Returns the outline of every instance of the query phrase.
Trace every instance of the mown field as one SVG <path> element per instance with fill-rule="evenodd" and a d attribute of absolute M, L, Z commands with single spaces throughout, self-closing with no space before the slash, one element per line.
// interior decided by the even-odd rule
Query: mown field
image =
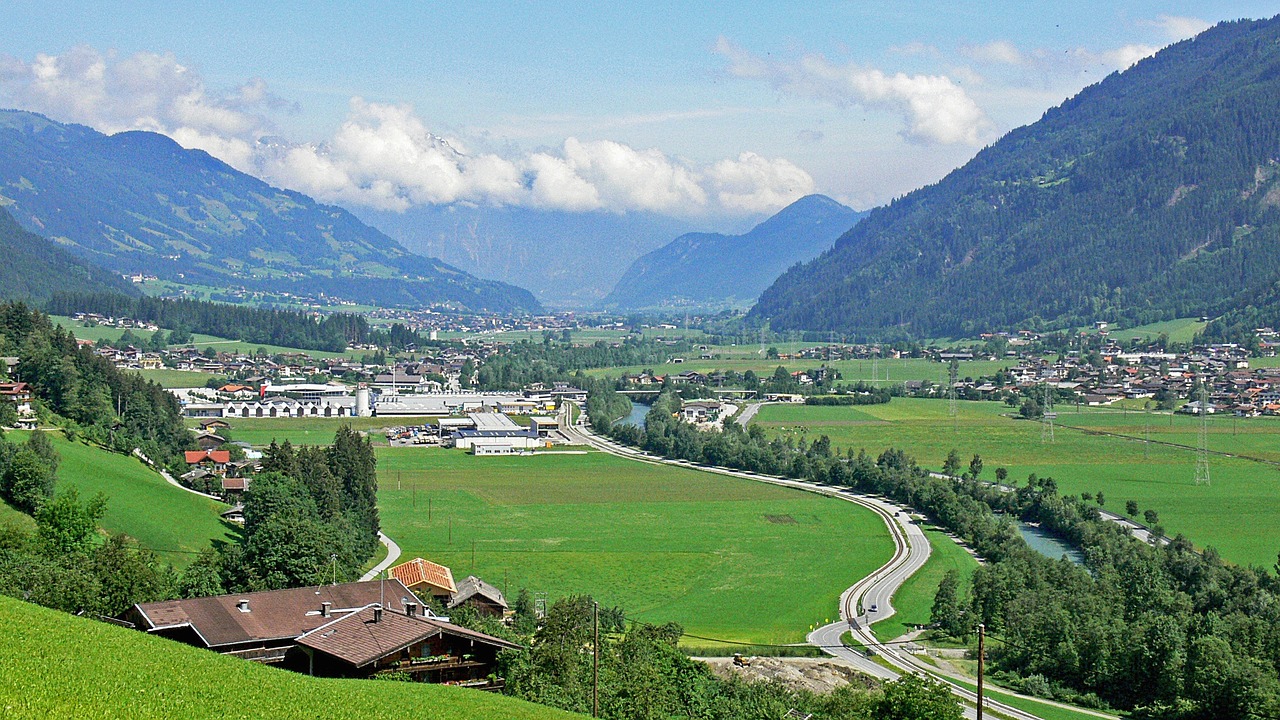
<path fill-rule="evenodd" d="M 424 417 L 344 417 L 340 418 L 223 418 L 230 426 L 230 440 L 247 442 L 256 447 L 266 447 L 274 440 L 281 443 L 287 439 L 292 445 L 330 445 L 338 428 L 346 424 L 359 431 L 370 431 L 373 442 L 385 442 L 385 437 L 375 432 L 388 427 L 433 424 L 436 419 Z M 199 428 L 199 419 L 186 419 L 189 428 Z"/>
<path fill-rule="evenodd" d="M 170 485 L 134 457 L 115 454 L 80 442 L 68 442 L 58 433 L 48 433 L 61 459 L 55 493 L 75 487 L 83 500 L 101 492 L 108 497 L 107 512 L 100 525 L 111 534 L 124 533 L 136 539 L 142 546 L 156 550 L 163 560 L 177 567 L 184 567 L 213 540 L 230 540 L 230 527 L 221 521 L 219 513 L 227 507 L 221 503 L 192 494 Z M 25 433 L 9 433 L 11 440 L 25 441 Z"/>
<path fill-rule="evenodd" d="M 758 643 L 802 641 L 808 626 L 833 617 L 841 591 L 888 560 L 893 550 L 886 528 L 876 515 L 845 502 L 749 481 L 672 467 L 648 465 L 603 454 L 476 458 L 458 451 L 411 448 L 379 448 L 379 507 L 384 531 L 399 543 L 408 559 L 419 555 L 451 567 L 457 580 L 474 572 L 513 596 L 522 587 L 554 597 L 589 592 L 607 606 L 621 605 L 629 617 L 652 622 L 677 621 L 690 633 L 712 638 Z M 690 639 L 691 644 L 711 645 L 716 643 Z"/>
<path fill-rule="evenodd" d="M 960 401 L 958 416 L 951 418 L 946 401 L 896 398 L 888 405 L 854 407 L 765 406 L 754 421 L 770 433 L 812 439 L 826 433 L 837 447 L 863 449 L 875 454 L 890 446 L 905 449 L 923 465 L 937 470 L 951 449 L 958 449 L 966 463 L 975 452 L 983 457 L 986 478 L 991 479 L 997 466 L 1007 467 L 1011 481 L 1024 482 L 1029 472 L 1054 477 L 1063 493 L 1104 492 L 1107 509 L 1122 511 L 1127 500 L 1136 500 L 1142 510 L 1155 509 L 1167 533 L 1183 533 L 1199 546 L 1214 546 L 1230 561 L 1272 566 L 1280 545 L 1280 471 L 1273 465 L 1220 456 L 1210 458 L 1212 481 L 1207 487 L 1194 485 L 1195 418 L 1093 409 L 1061 408 L 1053 443 L 1041 442 L 1041 423 L 1004 417 L 1011 410 L 1000 403 Z M 1271 417 L 1235 421 L 1227 417 L 1210 418 L 1210 448 L 1280 460 L 1275 441 L 1280 440 L 1280 420 Z M 1151 439 L 1191 445 L 1184 447 L 1142 442 L 1145 427 Z"/>
<path fill-rule="evenodd" d="M 768 359 L 760 355 L 755 347 L 726 348 L 716 347 L 709 352 L 720 355 L 719 359 L 699 360 L 696 355 L 678 364 L 669 363 L 587 370 L 588 375 L 615 377 L 624 373 L 636 373 L 648 369 L 659 375 L 692 371 L 707 373 L 717 370 L 743 372 L 750 370 L 760 376 L 771 375 L 780 365 L 791 371 L 812 369 L 825 365 L 838 369 L 844 382 L 865 381 L 885 385 L 897 384 L 909 380 L 928 380 L 932 382 L 945 382 L 948 374 L 948 365 L 921 358 L 884 359 L 879 361 L 867 360 L 843 360 L 827 362 L 815 359 Z M 989 376 L 1001 369 L 1014 366 L 1016 362 L 1009 360 L 972 360 L 958 363 L 959 378 Z M 796 347 L 811 347 L 815 343 L 801 344 L 796 343 Z"/>
<path fill-rule="evenodd" d="M 136 631 L 72 616 L 0 595 L 0 718 L 77 718 L 87 720 L 198 718 L 306 718 L 345 720 L 386 716 L 391 711 L 429 720 L 554 720 L 584 717 L 494 694 L 433 684 L 315 678 L 217 654 Z"/>

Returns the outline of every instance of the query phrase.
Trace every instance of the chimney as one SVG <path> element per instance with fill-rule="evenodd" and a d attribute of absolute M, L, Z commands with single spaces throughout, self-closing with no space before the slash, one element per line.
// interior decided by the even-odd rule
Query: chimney
<path fill-rule="evenodd" d="M 331 607 L 332 603 L 327 601 L 321 603 L 321 617 L 330 617 L 331 613 Z"/>
<path fill-rule="evenodd" d="M 412 602 L 405 603 L 406 615 L 410 617 L 414 617 L 417 613 L 417 604 Z"/>
<path fill-rule="evenodd" d="M 373 616 L 374 614 L 374 622 L 379 624 L 382 620 L 383 609 L 380 605 L 374 607 Z"/>
<path fill-rule="evenodd" d="M 236 607 L 240 612 L 245 613 L 250 612 L 248 599 L 240 599 L 237 603 Z"/>

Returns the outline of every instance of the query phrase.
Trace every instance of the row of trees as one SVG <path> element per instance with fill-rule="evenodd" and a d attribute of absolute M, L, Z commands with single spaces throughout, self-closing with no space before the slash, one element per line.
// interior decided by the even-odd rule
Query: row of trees
<path fill-rule="evenodd" d="M 700 718 L 707 720 L 776 720 L 793 710 L 825 720 L 959 720 L 963 713 L 945 686 L 913 675 L 874 690 L 847 684 L 826 695 L 792 688 L 779 681 L 748 682 L 735 675 L 721 679 L 705 664 L 690 658 L 677 647 L 684 630 L 677 624 L 653 625 L 625 622 L 616 609 L 606 612 L 602 607 L 599 655 L 599 717 L 617 720 L 664 720 L 675 717 Z M 514 605 L 516 615 L 510 628 L 491 621 L 474 621 L 476 628 L 504 636 L 526 647 L 521 651 L 504 651 L 499 657 L 507 694 L 535 702 L 585 714 L 592 711 L 593 663 L 593 600 L 587 596 L 562 597 L 550 604 L 543 619 L 536 618 L 529 594 L 523 592 Z"/>
<path fill-rule="evenodd" d="M 191 436 L 184 426 L 177 400 L 159 385 L 144 379 L 137 373 L 121 371 L 87 347 L 80 347 L 71 332 L 53 324 L 47 316 L 20 303 L 0 304 L 0 354 L 19 356 L 15 379 L 31 384 L 39 403 L 46 412 L 57 416 L 66 427 L 116 451 L 127 453 L 138 447 L 151 459 L 182 472 L 181 451 L 194 447 Z"/>
<path fill-rule="evenodd" d="M 376 502 L 376 460 L 368 439 L 343 425 L 330 447 L 306 446 L 295 449 L 287 440 L 278 446 L 274 441 L 264 454 L 263 472 L 255 476 L 244 495 L 244 526 L 239 543 L 221 546 L 199 557 L 190 572 L 200 574 L 199 586 L 186 589 L 192 596 L 273 589 L 358 579 L 363 565 L 378 546 L 379 518 Z"/>
<path fill-rule="evenodd" d="M 993 647 L 993 662 L 1011 684 L 1067 699 L 1132 709 L 1137 716 L 1170 720 L 1280 714 L 1280 576 L 1266 569 L 1227 564 L 1212 549 L 1199 553 L 1182 537 L 1159 549 L 1134 540 L 1121 528 L 1100 518 L 1096 504 L 1078 496 L 1060 496 L 1053 478 L 1032 478 L 1014 493 L 982 482 L 983 464 L 977 458 L 963 474 L 958 454 L 947 466 L 954 478 L 933 477 L 903 451 L 890 449 L 874 458 L 862 452 L 836 452 L 824 436 L 808 444 L 766 438 L 755 426 L 745 432 L 730 422 L 723 432 L 703 432 L 673 417 L 679 399 L 665 394 L 654 404 L 643 430 L 620 424 L 607 429 L 614 438 L 662 455 L 769 474 L 803 478 L 885 495 L 924 512 L 961 537 L 988 561 L 964 589 L 952 578 L 955 612 L 937 617 L 939 624 L 962 635 L 981 621 L 1004 643 Z M 1026 546 L 1010 518 L 1034 520 L 1080 547 L 1085 566 L 1043 557 Z"/>

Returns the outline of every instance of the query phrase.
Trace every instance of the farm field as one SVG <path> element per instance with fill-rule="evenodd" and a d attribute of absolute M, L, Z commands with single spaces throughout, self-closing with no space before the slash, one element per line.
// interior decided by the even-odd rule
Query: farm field
<path fill-rule="evenodd" d="M 616 377 L 624 373 L 633 374 L 648 369 L 660 375 L 690 371 L 707 373 L 717 370 L 741 372 L 752 371 L 761 376 L 770 375 L 781 365 L 791 371 L 816 368 L 825 365 L 838 369 L 844 382 L 864 381 L 887 385 L 893 385 L 909 380 L 945 381 L 948 371 L 948 365 L 922 358 L 883 359 L 877 362 L 870 360 L 843 360 L 827 362 L 816 359 L 767 359 L 757 354 L 757 348 L 728 349 L 717 347 L 711 351 L 721 355 L 720 359 L 703 360 L 690 358 L 679 364 L 670 363 L 594 369 L 584 372 L 595 377 Z M 959 378 L 993 375 L 998 370 L 1016 365 L 1012 360 L 975 360 L 959 362 Z M 811 347 L 815 343 L 807 343 L 804 347 Z"/>
<path fill-rule="evenodd" d="M 147 634 L 78 617 L 0 596 L 0 681 L 0 716 L 18 718 L 80 718 L 85 720 L 199 718 L 281 717 L 344 720 L 385 716 L 389 708 L 413 708 L 412 717 L 428 720 L 558 720 L 585 717 L 495 694 L 435 684 L 316 678 L 206 651 Z"/>
<path fill-rule="evenodd" d="M 959 574 L 963 583 L 967 581 L 978 566 L 977 560 L 943 531 L 936 527 L 925 527 L 925 533 L 931 547 L 931 553 L 925 565 L 905 582 L 893 597 L 894 615 L 887 619 L 872 625 L 872 630 L 881 642 L 888 642 L 914 629 L 913 625 L 929 624 L 933 602 L 939 586 L 945 574 L 954 568 Z"/>
<path fill-rule="evenodd" d="M 331 445 L 335 434 L 342 425 L 348 425 L 359 431 L 371 431 L 389 427 L 433 424 L 437 418 L 429 417 L 352 417 L 330 418 L 230 418 L 221 418 L 230 424 L 230 439 L 239 442 L 247 442 L 256 447 L 267 447 L 272 441 L 283 442 L 287 439 L 292 445 Z M 187 427 L 199 428 L 199 419 L 187 418 Z M 385 442 L 385 437 L 371 435 L 373 442 Z"/>
<path fill-rule="evenodd" d="M 210 379 L 218 378 L 225 381 L 225 377 L 194 371 L 185 371 L 165 368 L 157 370 L 142 370 L 134 371 L 146 379 L 157 383 L 166 388 L 192 388 L 205 387 Z"/>
<path fill-rule="evenodd" d="M 476 458 L 458 451 L 414 448 L 379 448 L 379 508 L 384 531 L 399 543 L 406 559 L 421 556 L 451 567 L 457 580 L 473 573 L 502 588 L 512 599 L 521 587 L 555 596 L 590 592 L 605 606 L 621 606 L 629 617 L 650 622 L 679 621 L 689 633 L 715 639 L 758 643 L 799 642 L 812 624 L 834 616 L 840 592 L 890 558 L 893 548 L 886 529 L 877 515 L 846 502 L 729 477 L 626 460 L 602 453 Z M 699 646 L 716 643 L 690 639 Z"/>
<path fill-rule="evenodd" d="M 1058 418 L 1054 443 L 1041 442 L 1041 423 L 1004 417 L 1011 409 L 993 402 L 959 402 L 957 417 L 949 417 L 947 401 L 897 397 L 887 405 L 851 407 L 765 406 L 754 421 L 770 434 L 812 439 L 826 433 L 836 447 L 862 449 L 875 455 L 890 446 L 904 449 L 922 465 L 937 470 L 951 449 L 957 449 L 966 463 L 974 453 L 982 455 L 988 480 L 1001 465 L 1008 469 L 1011 482 L 1023 483 L 1029 473 L 1055 478 L 1062 493 L 1104 492 L 1107 509 L 1122 510 L 1127 500 L 1137 501 L 1141 510 L 1154 509 L 1168 534 L 1183 533 L 1199 546 L 1215 546 L 1229 561 L 1271 566 L 1280 545 L 1280 471 L 1273 465 L 1220 456 L 1210 457 L 1211 485 L 1194 485 L 1196 418 L 1175 416 L 1171 430 L 1169 414 L 1149 416 L 1151 439 L 1188 443 L 1192 448 L 1142 443 L 1143 413 L 1101 409 L 1063 409 Z M 1232 418 L 1211 418 L 1209 444 L 1212 449 L 1280 459 L 1269 445 L 1280 439 L 1280 422 L 1270 417 L 1232 423 Z M 1122 437 L 1086 433 L 1064 425 L 1129 435 Z"/>
<path fill-rule="evenodd" d="M 107 512 L 100 525 L 110 533 L 124 533 L 136 539 L 142 546 L 156 550 L 161 559 L 179 568 L 186 566 L 199 551 L 209 546 L 211 540 L 229 540 L 231 531 L 218 514 L 227 507 L 221 503 L 189 493 L 172 486 L 134 457 L 115 454 L 80 442 L 68 442 L 58 432 L 48 434 L 61 459 L 55 493 L 74 486 L 83 501 L 100 492 L 108 497 Z M 15 441 L 25 441 L 27 433 L 13 432 L 8 435 Z"/>

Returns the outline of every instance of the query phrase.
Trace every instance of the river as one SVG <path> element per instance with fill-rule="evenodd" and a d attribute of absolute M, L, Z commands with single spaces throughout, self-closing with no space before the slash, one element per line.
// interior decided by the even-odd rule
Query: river
<path fill-rule="evenodd" d="M 1019 532 L 1027 544 L 1035 551 L 1052 559 L 1058 559 L 1065 555 L 1072 562 L 1076 564 L 1083 564 L 1084 558 L 1082 554 L 1068 543 L 1055 535 L 1037 526 L 1030 525 L 1019 520 L 1016 525 Z"/>
<path fill-rule="evenodd" d="M 650 409 L 649 405 L 631 401 L 631 411 L 627 416 L 618 420 L 617 422 L 642 428 L 644 427 L 645 417 Z"/>

